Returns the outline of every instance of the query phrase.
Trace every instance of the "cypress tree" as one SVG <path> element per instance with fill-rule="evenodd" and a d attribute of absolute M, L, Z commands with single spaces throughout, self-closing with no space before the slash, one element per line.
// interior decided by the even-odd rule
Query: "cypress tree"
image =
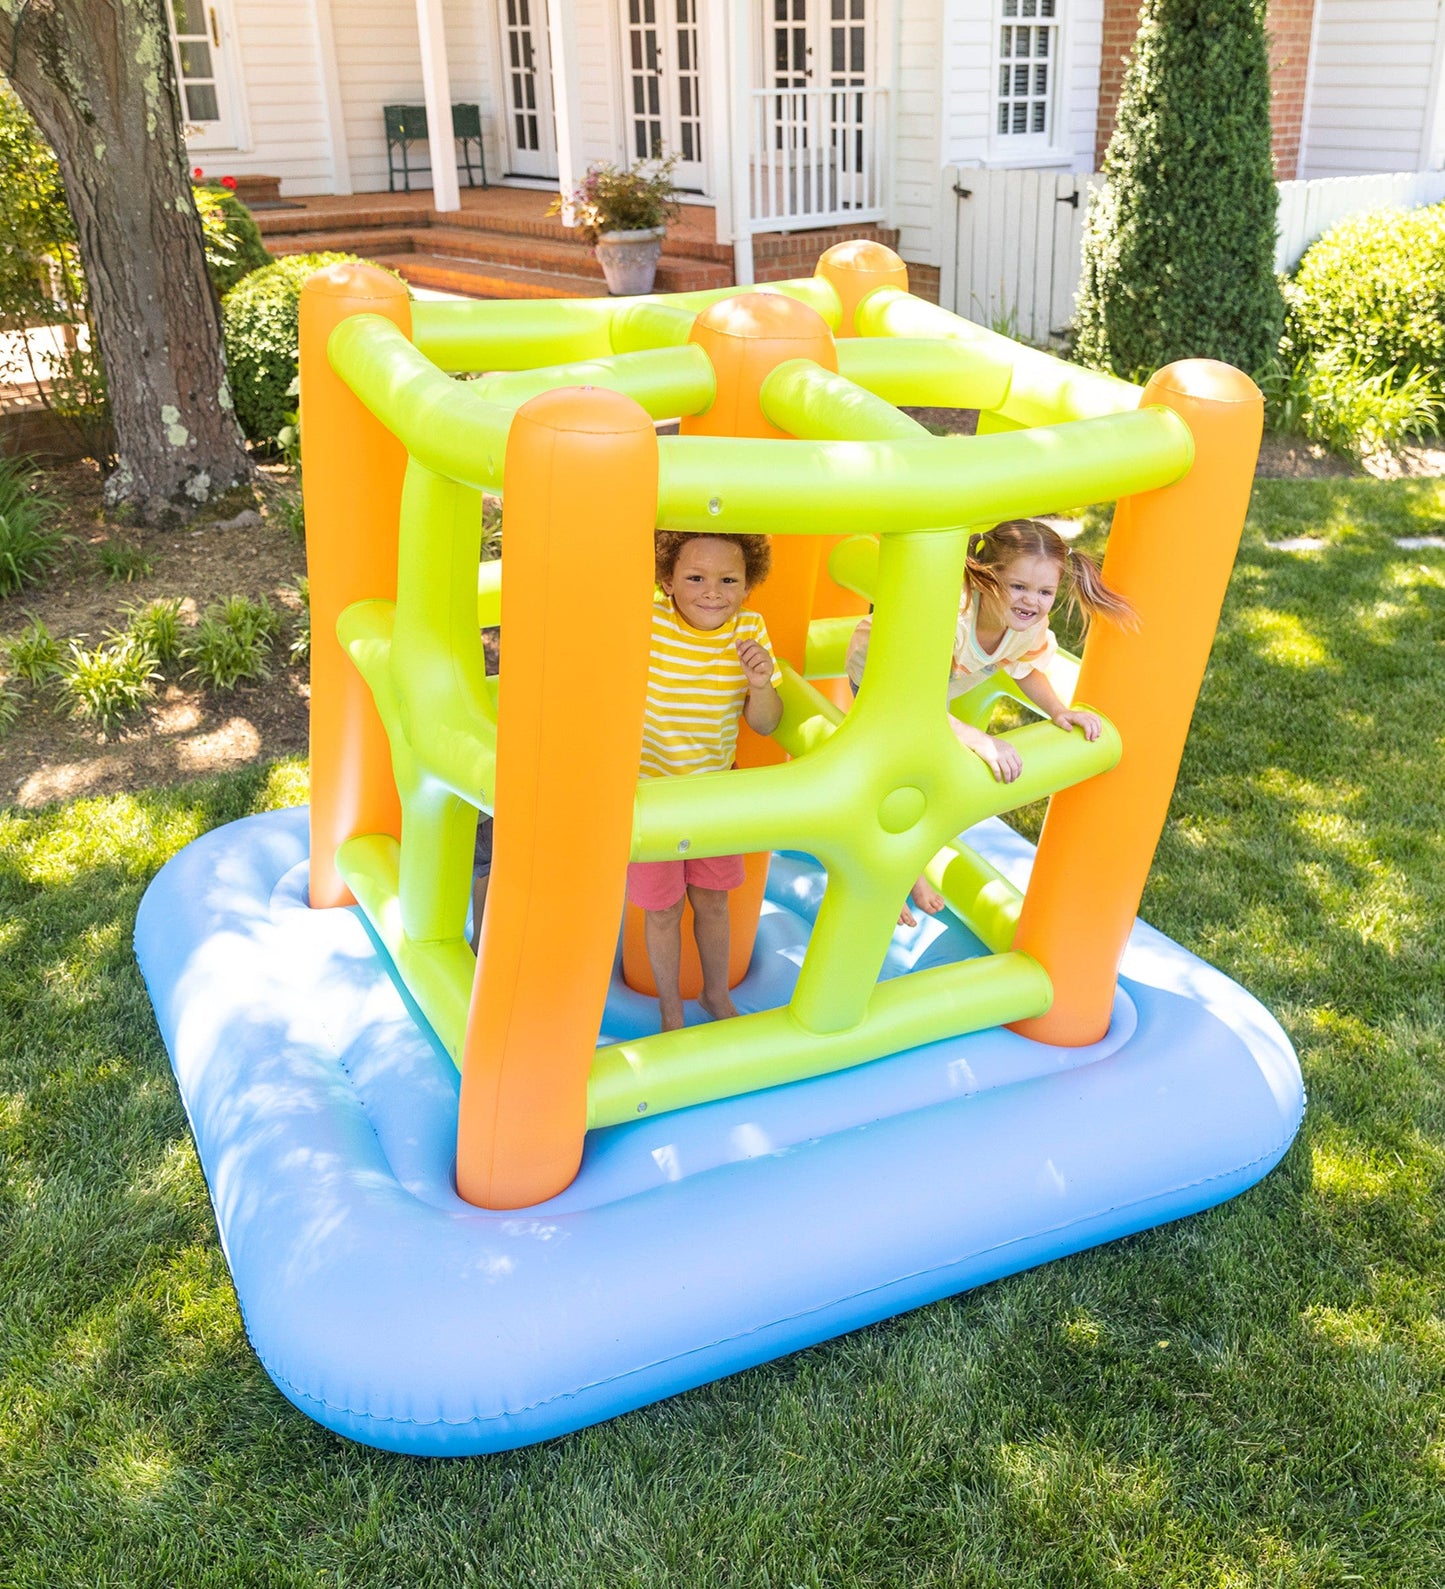
<path fill-rule="evenodd" d="M 1104 163 L 1105 189 L 1096 197 L 1087 222 L 1077 320 L 1076 354 L 1087 363 L 1136 378 L 1178 358 L 1203 356 L 1221 359 L 1252 372 L 1261 369 L 1277 350 L 1284 311 L 1274 268 L 1277 196 L 1272 167 L 1269 71 L 1264 26 L 1265 0 L 1143 0 L 1140 26 L 1121 92 L 1116 123 Z"/>

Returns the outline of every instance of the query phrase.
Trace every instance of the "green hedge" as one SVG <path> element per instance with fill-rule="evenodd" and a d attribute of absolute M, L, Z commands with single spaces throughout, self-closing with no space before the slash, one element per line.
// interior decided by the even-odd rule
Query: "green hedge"
<path fill-rule="evenodd" d="M 1330 229 L 1307 250 L 1285 290 L 1288 307 L 1287 354 L 1317 358 L 1354 357 L 1375 374 L 1395 369 L 1402 376 L 1418 366 L 1437 392 L 1445 391 L 1445 203 L 1418 209 L 1365 212 L 1349 216 Z"/>
<path fill-rule="evenodd" d="M 316 271 L 332 264 L 359 261 L 357 256 L 340 251 L 288 256 L 246 276 L 222 301 L 222 319 L 226 358 L 237 417 L 248 440 L 273 443 L 297 405 L 292 386 L 297 376 L 299 299 L 304 281 Z"/>
<path fill-rule="evenodd" d="M 272 261 L 249 209 L 234 193 L 223 187 L 198 186 L 193 191 L 202 226 L 208 273 L 218 295 L 223 296 L 251 272 L 269 265 Z"/>
<path fill-rule="evenodd" d="M 1276 351 L 1284 312 L 1273 266 L 1277 197 L 1271 158 L 1270 88 L 1262 0 L 1145 0 L 1103 169 L 1107 185 L 1089 211 L 1075 350 L 1082 360 L 1133 378 L 1182 357 L 1218 357 L 1252 372 L 1263 367 Z"/>

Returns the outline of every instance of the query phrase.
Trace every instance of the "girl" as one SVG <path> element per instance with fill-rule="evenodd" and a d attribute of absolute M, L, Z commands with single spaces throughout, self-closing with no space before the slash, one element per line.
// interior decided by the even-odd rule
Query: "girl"
<path fill-rule="evenodd" d="M 782 717 L 782 703 L 775 686 L 779 678 L 763 617 L 743 606 L 748 594 L 770 571 L 770 548 L 766 537 L 656 532 L 656 575 L 660 591 L 653 610 L 653 632 L 640 775 L 643 779 L 728 770 L 733 764 L 740 717 L 760 734 L 772 734 Z M 743 857 L 730 856 L 629 864 L 627 898 L 645 911 L 645 942 L 658 989 L 662 1031 L 678 1029 L 684 1024 L 679 982 L 684 897 L 693 905 L 695 934 L 703 978 L 701 1007 L 716 1020 L 737 1015 L 728 990 L 729 933 L 728 892 L 744 881 Z"/>
<path fill-rule="evenodd" d="M 1136 620 L 1130 604 L 1106 585 L 1094 560 L 1070 547 L 1050 526 L 1038 520 L 1011 520 L 971 539 L 954 644 L 948 698 L 960 696 L 1000 669 L 1014 679 L 1023 694 L 1065 732 L 1079 727 L 1091 742 L 1101 733 L 1097 714 L 1066 707 L 1048 681 L 1045 670 L 1058 648 L 1047 618 L 1062 588 L 1069 604 L 1087 622 L 1097 617 L 1132 628 Z M 949 723 L 959 740 L 982 759 L 999 782 L 1014 782 L 1023 767 L 1017 751 L 1008 741 L 951 718 Z M 859 623 L 848 649 L 847 670 L 855 691 L 862 676 L 872 618 Z M 945 901 L 922 877 L 909 895 L 912 903 L 927 913 L 936 913 Z M 913 914 L 905 905 L 899 922 L 915 926 Z"/>

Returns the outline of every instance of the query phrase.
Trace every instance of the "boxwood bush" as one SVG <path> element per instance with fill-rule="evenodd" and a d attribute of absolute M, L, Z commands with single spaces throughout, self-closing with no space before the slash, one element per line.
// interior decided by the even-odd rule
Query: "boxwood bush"
<path fill-rule="evenodd" d="M 331 264 L 359 261 L 357 256 L 338 251 L 287 256 L 246 276 L 222 301 L 224 345 L 236 414 L 246 437 L 254 442 L 274 442 L 297 402 L 289 390 L 297 375 L 299 302 L 301 288 L 311 274 Z"/>
<path fill-rule="evenodd" d="M 1271 158 L 1270 85 L 1264 26 L 1264 0 L 1144 0 L 1103 171 L 1107 183 L 1089 210 L 1077 318 L 1076 352 L 1082 361 L 1132 377 L 1185 357 L 1212 356 L 1250 371 L 1261 368 L 1277 349 L 1284 311 L 1273 265 L 1277 198 Z"/>
<path fill-rule="evenodd" d="M 202 225 L 208 273 L 219 296 L 223 296 L 251 272 L 269 265 L 272 261 L 249 209 L 234 193 L 223 187 L 197 186 L 193 190 Z"/>
<path fill-rule="evenodd" d="M 1306 251 L 1287 290 L 1286 354 L 1319 359 L 1358 357 L 1371 371 L 1382 375 L 1393 369 L 1403 378 L 1415 367 L 1427 376 L 1436 392 L 1445 391 L 1445 203 L 1417 209 L 1363 212 L 1347 217 L 1328 230 Z"/>

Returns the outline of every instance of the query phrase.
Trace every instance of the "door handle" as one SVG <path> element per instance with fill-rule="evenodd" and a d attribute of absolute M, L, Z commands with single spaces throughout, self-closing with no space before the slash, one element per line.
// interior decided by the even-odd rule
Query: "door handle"
<path fill-rule="evenodd" d="M 211 36 L 215 48 L 219 51 L 221 44 L 220 32 L 216 10 L 213 6 L 208 9 Z"/>

